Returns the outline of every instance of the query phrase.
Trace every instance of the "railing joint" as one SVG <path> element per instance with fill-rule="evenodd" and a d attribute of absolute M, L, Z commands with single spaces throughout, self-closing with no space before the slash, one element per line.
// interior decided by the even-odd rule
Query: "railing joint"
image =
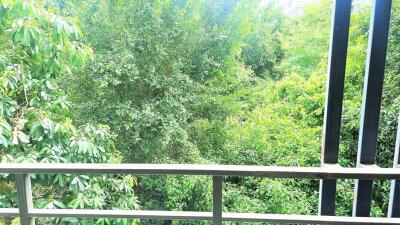
<path fill-rule="evenodd" d="M 342 166 L 337 163 L 322 163 L 321 167 L 328 168 L 344 168 Z"/>
<path fill-rule="evenodd" d="M 378 169 L 382 167 L 380 167 L 376 164 L 363 164 L 359 163 L 358 165 L 357 163 L 357 168 L 365 168 L 374 169 Z"/>

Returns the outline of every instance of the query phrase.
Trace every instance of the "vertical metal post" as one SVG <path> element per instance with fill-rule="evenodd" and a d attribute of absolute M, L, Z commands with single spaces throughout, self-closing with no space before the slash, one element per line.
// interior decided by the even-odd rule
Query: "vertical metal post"
<path fill-rule="evenodd" d="M 332 23 L 329 55 L 328 68 L 328 74 L 325 103 L 324 126 L 324 131 L 322 147 L 322 165 L 327 164 L 336 164 L 338 160 L 339 143 L 342 109 L 346 61 L 348 42 L 351 7 L 352 0 L 335 0 L 332 15 Z M 336 180 L 329 179 L 331 180 L 320 180 L 320 188 L 319 215 L 335 215 Z"/>
<path fill-rule="evenodd" d="M 374 0 L 373 3 L 369 35 L 369 40 L 365 75 L 364 79 L 363 102 L 362 107 L 357 157 L 357 166 L 364 164 L 371 165 L 375 163 L 377 147 L 377 138 L 380 112 L 386 57 L 391 7 L 392 0 Z M 356 180 L 353 209 L 353 216 L 360 216 L 365 217 L 370 216 L 371 202 L 371 197 L 373 184 L 373 180 Z"/>
<path fill-rule="evenodd" d="M 222 183 L 223 181 L 222 176 L 213 176 L 213 225 L 222 225 Z"/>
<path fill-rule="evenodd" d="M 19 213 L 21 225 L 35 225 L 35 221 L 33 217 L 29 217 L 29 212 L 33 207 L 32 192 L 30 176 L 29 174 L 16 174 L 16 183 L 17 187 L 18 203 Z"/>
<path fill-rule="evenodd" d="M 388 212 L 388 217 L 396 217 L 396 218 L 400 217 L 400 180 L 392 180 L 391 187 L 389 203 Z M 400 117 L 399 115 L 396 141 L 395 154 L 394 156 L 393 167 L 395 167 L 399 166 L 400 162 Z"/>

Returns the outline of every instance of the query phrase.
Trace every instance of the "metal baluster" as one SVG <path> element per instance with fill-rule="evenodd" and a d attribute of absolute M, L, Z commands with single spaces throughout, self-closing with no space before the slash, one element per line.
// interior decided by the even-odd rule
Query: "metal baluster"
<path fill-rule="evenodd" d="M 328 74 L 325 105 L 324 126 L 324 131 L 322 149 L 322 164 L 334 164 L 338 163 L 339 142 L 341 121 L 345 74 L 348 41 L 351 7 L 352 0 L 335 0 L 332 15 L 332 22 L 330 46 L 328 66 Z M 332 179 L 320 180 L 320 188 L 319 215 L 335 215 L 336 180 Z"/>
<path fill-rule="evenodd" d="M 376 153 L 377 149 L 377 138 L 382 94 L 388 37 L 389 23 L 390 22 L 391 0 L 374 0 L 373 5 L 370 26 L 367 60 L 364 81 L 363 100 L 361 116 L 359 140 L 358 145 L 357 166 L 367 165 L 371 165 L 375 164 Z M 353 216 L 370 216 L 373 180 L 356 180 L 353 209 Z"/>
<path fill-rule="evenodd" d="M 400 180 L 392 180 L 391 187 L 389 203 L 388 212 L 388 217 L 400 217 Z M 398 124 L 396 140 L 395 154 L 394 158 L 393 167 L 397 167 L 400 163 L 400 115 L 398 119 Z"/>
<path fill-rule="evenodd" d="M 29 212 L 33 207 L 32 193 L 30 175 L 28 174 L 16 174 L 16 182 L 17 186 L 18 202 L 19 214 L 21 225 L 35 225 L 35 221 L 33 217 L 29 217 Z"/>
<path fill-rule="evenodd" d="M 222 225 L 222 184 L 223 180 L 222 176 L 213 176 L 213 225 Z"/>

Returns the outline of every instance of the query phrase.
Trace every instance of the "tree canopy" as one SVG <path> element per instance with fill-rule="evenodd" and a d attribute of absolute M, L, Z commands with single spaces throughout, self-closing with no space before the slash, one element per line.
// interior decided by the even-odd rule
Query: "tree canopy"
<path fill-rule="evenodd" d="M 112 1 L 98 0 L 0 0 L 0 162 L 62 163 L 67 162 L 102 163 L 175 163 L 300 166 L 319 166 L 331 14 L 331 0 L 305 6 L 302 15 L 286 16 L 273 0 L 266 5 L 257 0 L 116 0 Z M 211 179 L 206 177 L 166 176 L 92 176 L 64 174 L 60 175 L 32 176 L 35 208 L 74 208 L 211 211 Z M 224 210 L 238 212 L 305 214 L 316 214 L 318 207 L 318 180 L 302 180 L 225 177 L 224 182 Z M 370 5 L 360 6 L 352 13 L 347 64 L 339 162 L 343 167 L 355 166 L 370 14 Z M 394 0 L 379 134 L 378 165 L 391 167 L 400 102 L 400 82 L 399 35 L 400 1 Z M 205 222 L 114 219 L 38 218 L 37 224 L 133 224 L 172 225 L 209 224 Z M 351 215 L 354 182 L 350 180 L 339 180 L 336 215 Z M 380 180 L 374 185 L 372 216 L 386 216 L 390 182 Z M 17 207 L 15 185 L 11 176 L 4 173 L 0 179 L 0 207 Z M 2 218 L 0 225 L 19 224 L 18 219 Z"/>

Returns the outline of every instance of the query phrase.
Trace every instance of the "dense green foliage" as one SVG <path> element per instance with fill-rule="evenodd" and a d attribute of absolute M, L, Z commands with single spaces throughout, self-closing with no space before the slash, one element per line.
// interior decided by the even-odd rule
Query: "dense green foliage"
<path fill-rule="evenodd" d="M 58 16 L 48 11 L 39 3 L 21 1 L 2 1 L 0 8 L 0 44 L 1 48 L 0 59 L 1 86 L 0 97 L 0 154 L 2 162 L 40 162 L 44 163 L 59 162 L 81 162 L 92 163 L 111 162 L 120 160 L 113 145 L 113 139 L 107 126 L 94 126 L 87 124 L 77 127 L 73 123 L 69 115 L 68 103 L 65 96 L 57 84 L 57 80 L 66 75 L 71 75 L 74 69 L 85 64 L 90 57 L 91 50 L 80 42 L 81 32 L 72 20 Z M 112 208 L 116 207 L 133 209 L 138 207 L 137 200 L 133 192 L 135 178 L 130 176 L 106 176 L 90 178 L 84 175 L 48 175 L 44 176 L 33 176 L 35 198 L 39 199 L 34 204 L 40 208 L 63 208 L 67 207 L 78 208 Z M 0 182 L 0 207 L 16 207 L 15 185 L 9 175 L 3 175 Z M 66 224 L 78 222 L 80 220 L 72 219 L 54 220 Z M 92 220 L 81 220 L 84 225 Z M 104 220 L 97 220 L 101 224 L 106 224 Z M 43 225 L 51 222 L 42 220 Z"/>
<path fill-rule="evenodd" d="M 319 166 L 329 39 L 331 6 L 329 0 L 307 6 L 302 16 L 290 17 L 283 15 L 273 2 L 264 6 L 257 0 L 124 0 L 106 1 L 96 0 L 82 1 L 46 0 L 40 1 L 0 0 L 0 117 L 0 155 L 2 162 L 33 162 L 184 163 L 307 166 Z M 211 179 L 204 177 L 167 176 L 105 176 L 97 177 L 61 175 L 53 176 L 33 177 L 36 208 L 96 208 L 153 209 L 209 211 L 211 207 Z M 224 182 L 224 210 L 238 212 L 286 213 L 294 214 L 316 214 L 318 201 L 318 181 L 301 180 L 225 177 Z M 352 15 L 350 33 L 340 151 L 340 165 L 355 166 L 370 11 L 368 7 L 359 7 Z M 379 165 L 390 167 L 393 155 L 400 94 L 400 52 L 399 1 L 394 1 L 379 135 L 378 158 Z M 338 186 L 337 215 L 351 215 L 354 181 L 340 180 Z M 387 209 L 389 182 L 377 182 L 374 190 L 372 215 L 385 216 Z M 16 207 L 15 188 L 10 176 L 3 176 L 0 181 L 0 207 Z M 40 224 L 135 224 L 139 221 L 117 220 L 100 220 L 54 219 L 50 221 L 39 220 Z M 139 224 L 209 224 L 198 222 L 141 220 Z M 5 218 L 3 223 L 8 225 L 12 219 Z"/>

